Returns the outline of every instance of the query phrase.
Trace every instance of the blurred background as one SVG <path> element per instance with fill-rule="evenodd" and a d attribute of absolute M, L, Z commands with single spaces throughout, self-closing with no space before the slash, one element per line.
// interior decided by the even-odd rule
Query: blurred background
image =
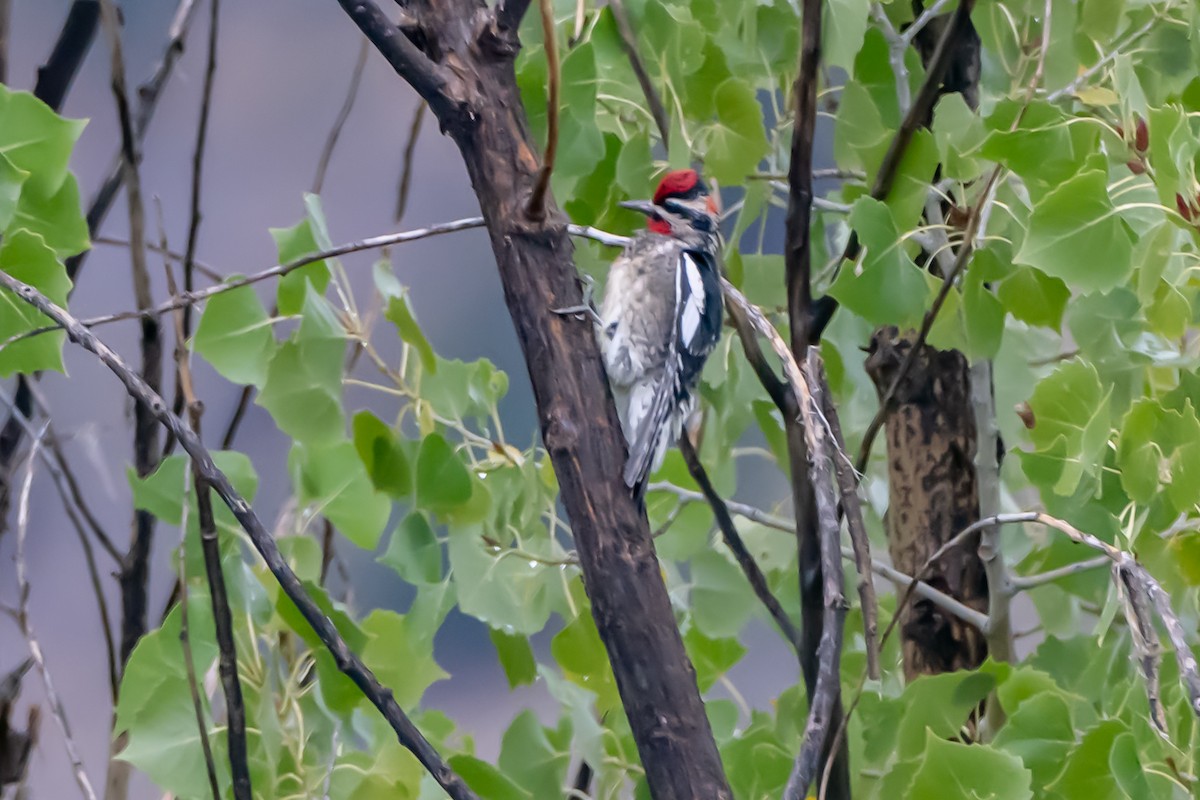
<path fill-rule="evenodd" d="M 269 227 L 289 227 L 304 217 L 302 194 L 312 190 L 320 152 L 344 101 L 360 49 L 360 35 L 334 0 L 225 1 L 222 5 L 217 73 L 206 158 L 198 259 L 223 274 L 259 272 L 277 262 Z M 407 213 L 394 221 L 398 184 L 417 97 L 373 50 L 368 56 L 359 94 L 333 156 L 321 194 L 335 243 L 476 215 L 479 210 L 457 150 L 427 114 L 416 147 Z M 101 634 L 82 556 L 51 483 L 40 471 L 33 489 L 27 560 L 30 571 L 32 619 L 92 780 L 101 785 L 105 772 L 111 709 Z M 489 358 L 510 376 L 510 389 L 500 409 L 508 441 L 526 447 L 538 435 L 531 391 L 504 302 L 486 235 L 476 230 L 402 245 L 392 252 L 398 278 L 411 288 L 415 311 L 436 352 L 448 358 Z M 126 472 L 132 460 L 131 405 L 119 383 L 89 355 L 68 345 L 64 356 L 69 376 L 47 374 L 40 384 L 91 508 L 119 546 L 128 541 L 132 512 Z M 191 166 L 203 81 L 209 8 L 200 2 L 182 56 L 166 86 L 144 147 L 141 177 L 149 208 L 149 239 L 157 240 L 152 199 L 159 201 L 171 248 L 182 251 L 187 237 Z M 475 739 L 480 756 L 494 758 L 503 729 L 521 707 L 550 711 L 553 703 L 537 685 L 510 693 L 483 624 L 453 613 L 436 642 L 436 659 L 453 677 L 430 688 L 423 704 L 447 711 Z M 109 170 L 120 139 L 109 80 L 109 52 L 101 31 L 62 110 L 65 116 L 90 120 L 75 150 L 73 164 L 86 203 Z M 14 89 L 30 89 L 65 17 L 70 0 L 13 0 L 9 82 Z M 251 403 L 235 447 L 251 456 L 260 479 L 255 508 L 269 526 L 289 494 L 286 463 L 288 441 L 262 409 Z M 778 635 L 756 622 L 742 637 L 751 652 L 728 677 L 751 706 L 762 707 L 798 678 L 794 659 Z M 120 247 L 97 245 L 80 274 L 70 308 L 79 317 L 134 308 L 128 253 Z M 163 50 L 176 5 L 172 0 L 125 0 L 124 44 L 130 90 L 149 77 Z M 393 571 L 376 564 L 373 556 L 344 543 L 340 548 L 354 586 L 333 584 L 335 595 L 351 587 L 355 609 L 406 608 L 411 594 Z M 59 732 L 46 713 L 28 784 L 35 798 L 77 797 Z M 241 393 L 198 361 L 198 393 L 205 404 L 206 440 L 215 449 Z M 157 624 L 171 590 L 177 530 L 158 525 L 151 576 L 151 625 Z M 0 619 L 0 673 L 23 661 L 27 646 L 10 618 Z M 0 537 L 0 604 L 15 606 L 14 535 Z M 762 469 L 745 500 L 768 505 L 786 496 L 776 469 Z M 102 328 L 102 339 L 129 358 L 137 355 L 138 325 L 128 322 Z M 344 258 L 355 285 L 369 297 L 371 252 Z M 15 718 L 23 721 L 28 704 L 45 704 L 40 679 L 33 672 L 26 678 Z M 118 198 L 101 235 L 124 239 L 127 225 L 124 197 Z M 157 300 L 168 295 L 160 259 L 150 256 Z M 382 405 L 378 396 L 350 396 L 347 409 Z M 147 780 L 137 779 L 132 798 L 159 797 Z M 782 214 L 768 230 L 769 249 L 778 253 Z M 120 609 L 116 580 L 106 581 L 110 609 Z M 533 642 L 545 652 L 554 625 Z M 259 289 L 269 306 L 273 282 Z M 106 579 L 117 568 L 101 560 Z"/>

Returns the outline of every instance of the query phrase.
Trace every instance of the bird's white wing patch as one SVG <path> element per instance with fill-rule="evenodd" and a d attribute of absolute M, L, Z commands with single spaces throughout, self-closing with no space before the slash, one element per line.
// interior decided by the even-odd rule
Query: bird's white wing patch
<path fill-rule="evenodd" d="M 679 268 L 681 272 L 677 286 L 677 311 L 679 315 L 679 327 L 682 343 L 686 347 L 691 345 L 699 329 L 706 300 L 706 295 L 699 267 L 692 255 L 684 251 L 680 258 Z"/>

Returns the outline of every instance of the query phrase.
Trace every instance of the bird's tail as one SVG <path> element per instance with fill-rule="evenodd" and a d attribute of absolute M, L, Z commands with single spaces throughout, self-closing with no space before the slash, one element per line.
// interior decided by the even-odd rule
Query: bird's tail
<path fill-rule="evenodd" d="M 642 416 L 636 430 L 624 471 L 624 479 L 635 500 L 641 502 L 644 495 L 647 479 L 656 462 L 660 462 L 663 453 L 670 443 L 671 419 L 677 392 L 675 382 L 668 372 L 658 386 L 648 413 Z"/>

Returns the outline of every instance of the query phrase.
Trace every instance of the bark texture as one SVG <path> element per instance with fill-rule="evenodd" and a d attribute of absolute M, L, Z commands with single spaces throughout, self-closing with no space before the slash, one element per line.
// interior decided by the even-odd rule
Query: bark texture
<path fill-rule="evenodd" d="M 975 467 L 976 432 L 971 400 L 968 362 L 959 351 L 942 351 L 924 344 L 906 375 L 899 384 L 885 422 L 889 487 L 889 505 L 885 525 L 892 562 L 902 573 L 919 576 L 935 588 L 986 614 L 988 606 L 987 585 L 982 561 L 977 554 L 977 538 L 951 550 L 922 573 L 923 566 L 940 547 L 980 517 Z M 900 626 L 906 679 L 979 666 L 988 654 L 983 633 L 919 597 L 902 609 Z M 874 334 L 865 366 L 881 395 L 888 389 L 916 336 L 911 333 L 901 335 L 895 327 L 884 327 Z"/>

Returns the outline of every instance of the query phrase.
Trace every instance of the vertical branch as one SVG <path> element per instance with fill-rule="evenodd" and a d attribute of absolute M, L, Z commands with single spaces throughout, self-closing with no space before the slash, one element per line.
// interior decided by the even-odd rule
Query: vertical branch
<path fill-rule="evenodd" d="M 144 244 L 145 220 L 138 164 L 138 144 L 127 91 L 118 12 L 113 0 L 101 0 L 101 20 L 111 49 L 111 87 L 115 99 L 122 140 L 122 172 L 128 203 L 131 263 L 136 304 L 142 312 L 154 306 Z M 154 516 L 147 511 L 137 510 L 131 544 L 120 572 L 123 611 L 120 655 L 122 665 L 126 662 L 135 644 L 145 632 L 147 624 L 146 594 L 148 575 L 148 562 L 154 526 Z M 135 406 L 134 459 L 136 472 L 141 479 L 153 472 L 158 462 L 158 427 L 149 409 L 140 404 Z M 145 315 L 141 320 L 141 376 L 157 392 L 161 382 L 161 340 L 157 320 Z"/>
<path fill-rule="evenodd" d="M 541 222 L 545 217 L 545 202 L 556 157 L 559 134 L 559 101 L 561 74 L 553 12 L 553 0 L 539 0 L 548 72 L 547 127 L 547 140 L 542 164 L 532 191 L 525 214 L 532 220 Z"/>
<path fill-rule="evenodd" d="M 61 110 L 62 103 L 94 39 L 99 20 L 99 0 L 74 0 L 49 58 L 37 71 L 34 94 L 54 110 Z"/>
<path fill-rule="evenodd" d="M 9 46 L 12 0 L 0 0 L 0 83 L 8 83 Z"/>
<path fill-rule="evenodd" d="M 815 446 L 817 431 L 810 431 L 810 414 L 802 424 L 795 416 L 785 417 L 799 558 L 799 580 L 804 629 L 801 660 L 810 707 L 804 742 L 784 797 L 803 796 L 815 772 L 816 764 L 832 757 L 834 764 L 831 797 L 848 799 L 850 790 L 848 757 L 844 748 L 831 755 L 832 731 L 841 722 L 840 684 L 828 685 L 831 662 L 835 677 L 840 654 L 842 615 L 830 607 L 829 589 L 841 580 L 840 552 L 834 565 L 827 565 L 825 537 L 834 537 L 833 548 L 837 550 L 837 516 L 825 494 L 829 481 L 827 453 Z M 793 133 L 788 180 L 789 190 L 784 253 L 790 329 L 790 355 L 799 366 L 806 363 L 813 324 L 812 313 L 811 260 L 812 166 L 821 50 L 822 0 L 804 0 L 798 73 L 793 87 Z M 812 398 L 796 397 L 801 411 Z"/>
<path fill-rule="evenodd" d="M 358 56 L 352 72 L 346 95 L 322 148 L 311 192 L 319 195 L 322 191 L 327 170 L 341 133 L 356 101 L 370 50 L 370 43 L 364 40 L 361 44 Z"/>
<path fill-rule="evenodd" d="M 833 458 L 836 481 L 839 488 L 842 509 L 850 536 L 856 567 L 859 577 L 857 588 L 863 615 L 868 677 L 876 681 L 880 677 L 878 626 L 878 608 L 871 568 L 870 544 L 864 522 L 861 503 L 857 492 L 858 480 L 849 460 L 837 410 L 832 398 L 823 369 L 819 377 L 822 400 L 822 409 L 833 439 Z"/>
<path fill-rule="evenodd" d="M 670 131 L 669 118 L 659 94 L 654 86 L 637 49 L 637 39 L 622 0 L 609 0 L 609 7 L 613 15 L 621 43 L 645 98 L 660 135 L 664 148 L 669 147 Z"/>
<path fill-rule="evenodd" d="M 201 473 L 193 471 L 200 539 L 209 591 L 219 655 L 218 668 L 225 699 L 227 722 L 227 745 L 235 800 L 251 800 L 252 790 L 247 757 L 246 714 L 237 668 L 237 659 L 230 606 L 221 563 L 219 540 L 212 507 L 210 482 Z M 177 308 L 173 314 L 176 341 L 175 358 L 180 389 L 189 414 L 192 429 L 199 437 L 203 406 L 195 394 L 183 312 Z M 187 613 L 187 579 L 182 558 L 179 579 L 181 612 L 185 621 Z M 177 293 L 177 287 L 168 258 L 164 264 L 169 293 L 174 297 Z M 162 250 L 167 253 L 167 241 L 164 233 L 161 244 Z M 201 736 L 207 747 L 207 734 L 202 725 Z M 202 713 L 198 710 L 198 715 L 203 723 Z M 219 793 L 214 795 L 215 800 L 220 798 Z"/>
<path fill-rule="evenodd" d="M 403 154 L 402 168 L 398 186 L 397 202 L 394 217 L 394 222 L 399 223 L 407 210 L 416 147 L 424 119 L 425 113 L 428 107 L 424 101 L 418 101 L 410 126 L 407 142 Z"/>
<path fill-rule="evenodd" d="M 17 619 L 18 625 L 29 646 L 30 652 L 42 678 L 45 693 L 52 712 L 63 736 L 64 744 L 76 782 L 86 800 L 96 800 L 96 795 L 86 771 L 71 733 L 65 710 L 55 688 L 29 616 L 28 604 L 30 591 L 26 568 L 25 551 L 29 518 L 29 501 L 35 461 L 46 429 L 44 425 L 33 440 L 27 462 L 27 469 L 18 501 L 17 534 L 15 559 L 18 600 Z"/>
<path fill-rule="evenodd" d="M 220 786 L 217 775 L 199 683 L 197 679 L 190 634 L 189 613 L 189 599 L 185 569 L 186 555 L 181 541 L 179 561 L 180 575 L 180 630 L 179 637 L 191 699 L 211 795 L 214 800 L 221 800 Z M 186 504 L 185 506 L 183 531 L 186 538 Z"/>
<path fill-rule="evenodd" d="M 210 0 L 210 24 L 202 98 L 196 139 L 192 162 L 190 209 L 190 221 L 183 265 L 183 284 L 185 292 L 194 289 L 195 258 L 202 215 L 200 207 L 202 190 L 202 175 L 216 70 L 219 27 L 220 0 Z M 191 309 L 189 305 L 183 309 L 183 331 L 185 338 L 190 335 Z"/>

